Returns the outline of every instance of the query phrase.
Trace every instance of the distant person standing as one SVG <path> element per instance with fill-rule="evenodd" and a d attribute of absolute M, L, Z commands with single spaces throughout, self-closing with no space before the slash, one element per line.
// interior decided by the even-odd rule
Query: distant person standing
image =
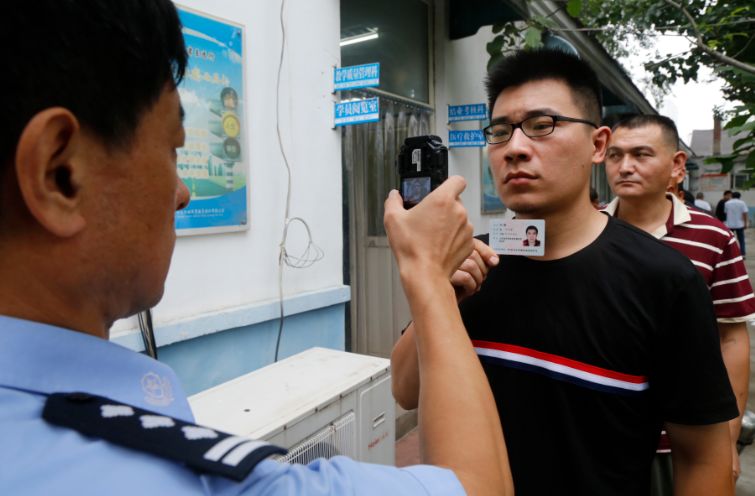
<path fill-rule="evenodd" d="M 728 190 L 723 193 L 723 198 L 717 203 L 715 215 L 720 221 L 724 222 L 726 221 L 725 204 L 730 200 L 732 196 L 732 191 Z"/>
<path fill-rule="evenodd" d="M 704 200 L 704 196 L 703 192 L 699 192 L 696 194 L 696 198 L 694 202 L 694 206 L 700 209 L 708 212 L 712 212 L 712 206 L 708 202 Z"/>
<path fill-rule="evenodd" d="M 725 224 L 736 234 L 740 247 L 743 258 L 746 255 L 744 229 L 748 228 L 748 215 L 749 209 L 745 202 L 741 200 L 741 192 L 733 192 L 732 199 L 726 202 L 724 208 L 726 216 Z"/>
<path fill-rule="evenodd" d="M 600 201 L 598 192 L 597 191 L 594 187 L 590 187 L 590 201 L 593 206 L 597 209 L 599 210 L 603 208 L 603 206 Z"/>

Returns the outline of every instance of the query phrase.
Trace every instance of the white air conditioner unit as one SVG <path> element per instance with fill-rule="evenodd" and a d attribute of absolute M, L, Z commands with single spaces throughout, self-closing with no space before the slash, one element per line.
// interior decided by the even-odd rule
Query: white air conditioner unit
<path fill-rule="evenodd" d="M 390 361 L 385 359 L 321 348 L 312 348 L 303 352 L 189 397 L 189 401 L 198 423 L 234 434 L 267 441 L 289 449 L 289 453 L 281 460 L 293 463 L 307 463 L 318 458 L 344 455 L 361 461 L 391 465 L 395 464 L 395 404 L 391 394 Z"/>

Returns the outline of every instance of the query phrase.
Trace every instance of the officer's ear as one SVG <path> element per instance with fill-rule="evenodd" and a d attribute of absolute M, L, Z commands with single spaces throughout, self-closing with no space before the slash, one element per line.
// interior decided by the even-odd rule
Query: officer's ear
<path fill-rule="evenodd" d="M 82 173 L 81 146 L 82 133 L 78 120 L 69 110 L 59 107 L 44 109 L 37 114 L 27 123 L 18 141 L 15 157 L 15 171 L 21 196 L 29 212 L 44 229 L 57 236 L 70 237 L 81 231 L 86 223 L 81 211 L 80 178 Z"/>

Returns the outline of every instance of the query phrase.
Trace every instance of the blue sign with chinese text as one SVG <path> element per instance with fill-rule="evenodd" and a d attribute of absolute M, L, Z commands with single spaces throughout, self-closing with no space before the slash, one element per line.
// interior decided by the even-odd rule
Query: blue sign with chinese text
<path fill-rule="evenodd" d="M 453 122 L 473 120 L 484 120 L 488 118 L 487 111 L 487 107 L 485 103 L 480 103 L 476 104 L 456 105 L 448 105 L 448 123 Z"/>
<path fill-rule="evenodd" d="M 341 68 L 335 68 L 334 73 L 334 91 L 370 87 L 379 86 L 380 68 L 380 63 L 372 63 Z"/>
<path fill-rule="evenodd" d="M 465 130 L 461 131 L 449 131 L 449 147 L 484 147 L 486 143 L 482 130 Z"/>
<path fill-rule="evenodd" d="M 379 98 L 368 99 L 351 101 L 335 104 L 335 116 L 334 123 L 336 127 L 345 125 L 374 122 L 379 120 Z"/>

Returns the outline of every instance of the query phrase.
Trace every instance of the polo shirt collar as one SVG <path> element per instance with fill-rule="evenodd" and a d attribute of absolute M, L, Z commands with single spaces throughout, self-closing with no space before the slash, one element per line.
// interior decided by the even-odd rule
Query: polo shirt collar
<path fill-rule="evenodd" d="M 686 205 L 678 199 L 676 195 L 670 193 L 666 193 L 666 197 L 670 199 L 672 204 L 672 208 L 666 223 L 650 234 L 659 239 L 671 232 L 673 227 L 691 221 L 691 216 Z M 619 206 L 620 197 L 615 197 L 610 203 L 606 205 L 603 211 L 612 216 L 615 216 Z"/>
<path fill-rule="evenodd" d="M 50 325 L 0 315 L 0 386 L 46 395 L 55 392 L 70 392 L 79 391 L 106 397 L 142 408 L 155 411 L 188 421 L 193 421 L 193 416 L 178 378 L 170 367 L 153 359 L 106 340 L 83 333 Z"/>

